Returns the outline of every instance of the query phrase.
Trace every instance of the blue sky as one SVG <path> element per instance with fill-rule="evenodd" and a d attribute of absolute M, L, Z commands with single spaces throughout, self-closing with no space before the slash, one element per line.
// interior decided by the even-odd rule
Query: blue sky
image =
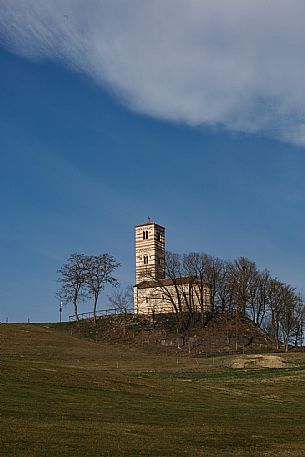
<path fill-rule="evenodd" d="M 152 82 L 143 69 L 148 66 L 139 49 L 136 57 L 127 50 L 111 60 L 111 66 L 94 66 L 104 55 L 91 57 L 90 71 L 83 70 L 87 61 L 70 51 L 82 44 L 82 34 L 73 33 L 69 54 L 53 52 L 63 45 L 54 41 L 52 52 L 43 47 L 45 32 L 34 38 L 28 30 L 17 40 L 19 32 L 8 31 L 0 20 L 0 129 L 0 192 L 1 204 L 0 321 L 27 321 L 49 321 L 58 319 L 58 304 L 55 298 L 56 286 L 56 271 L 72 252 L 96 253 L 109 251 L 122 263 L 117 275 L 123 286 L 134 282 L 134 226 L 150 217 L 167 228 L 167 248 L 176 252 L 201 251 L 227 259 L 245 256 L 257 262 L 259 268 L 269 268 L 272 274 L 304 291 L 305 261 L 305 215 L 304 211 L 305 185 L 304 177 L 305 157 L 302 137 L 303 113 L 302 95 L 297 97 L 298 86 L 287 78 L 271 108 L 268 90 L 251 93 L 251 102 L 219 109 L 219 86 L 209 86 L 209 95 L 203 95 L 208 82 L 189 80 L 188 71 L 180 81 L 171 80 L 172 74 L 157 61 Z M 42 9 L 26 17 L 25 24 L 43 24 L 44 1 L 36 1 Z M 104 2 L 113 35 L 120 22 L 108 2 Z M 1 0 L 0 12 L 18 25 L 17 9 L 7 8 Z M 63 0 L 70 21 L 80 17 L 67 0 Z M 241 88 L 240 69 L 235 67 L 236 80 L 231 85 Z M 146 42 L 146 50 L 157 51 L 162 44 Z M 172 65 L 183 65 L 183 59 L 174 53 Z M 125 67 L 133 67 L 121 77 L 122 54 Z M 274 114 L 274 103 L 281 104 L 281 116 Z M 134 29 L 126 27 L 124 38 L 133 35 Z M 98 41 L 111 43 L 109 36 L 100 35 Z M 106 304 L 107 291 L 101 298 L 101 304 Z M 212 35 L 210 54 L 215 48 Z M 232 86 L 222 98 L 228 99 Z M 63 312 L 66 316 L 73 312 L 69 308 Z M 91 1 L 94 14 L 97 3 Z M 86 17 L 91 25 L 93 14 Z M 198 98 L 204 109 L 195 103 Z M 35 47 L 40 38 L 39 52 Z M 187 19 L 190 25 L 195 15 Z M 157 11 L 154 20 L 159 24 Z M 291 97 L 287 103 L 287 92 Z"/>

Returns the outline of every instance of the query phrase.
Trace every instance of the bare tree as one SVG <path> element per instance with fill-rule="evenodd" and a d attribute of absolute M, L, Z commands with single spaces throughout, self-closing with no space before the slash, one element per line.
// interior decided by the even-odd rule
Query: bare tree
<path fill-rule="evenodd" d="M 289 343 L 296 329 L 297 322 L 296 315 L 298 304 L 298 297 L 295 292 L 294 288 L 276 279 L 270 279 L 268 286 L 267 298 L 268 300 L 268 309 L 271 315 L 270 324 L 272 337 L 275 339 L 277 349 L 279 349 L 281 344 L 284 344 L 284 349 L 287 353 L 289 348 Z"/>
<path fill-rule="evenodd" d="M 186 276 L 186 271 L 183 262 L 183 258 L 181 255 L 167 251 L 165 255 L 165 279 L 156 277 L 153 271 L 149 268 L 148 268 L 142 272 L 143 280 L 149 282 L 155 291 L 159 291 L 166 306 L 170 305 L 174 312 L 176 320 L 177 333 L 183 333 L 188 327 L 194 316 L 194 289 L 196 285 L 196 281 L 194 277 Z"/>
<path fill-rule="evenodd" d="M 127 324 L 128 320 L 127 315 L 128 308 L 132 307 L 133 301 L 133 290 L 132 286 L 127 286 L 125 289 L 114 290 L 112 294 L 108 298 L 108 299 L 115 311 L 119 313 L 118 321 L 122 326 L 123 331 L 123 335 L 126 336 L 126 332 Z M 133 336 L 134 338 L 134 327 L 132 323 Z"/>
<path fill-rule="evenodd" d="M 101 291 L 105 288 L 106 284 L 109 284 L 116 287 L 118 283 L 117 279 L 113 276 L 113 273 L 120 265 L 114 258 L 113 256 L 107 253 L 105 253 L 95 256 L 87 256 L 85 265 L 86 267 L 86 275 L 85 280 L 87 288 L 89 293 L 93 298 L 93 309 L 94 321 L 96 324 L 96 310 L 99 298 Z"/>
<path fill-rule="evenodd" d="M 283 340 L 285 353 L 289 351 L 289 341 L 296 324 L 295 315 L 295 311 L 297 304 L 297 297 L 294 290 L 290 285 L 282 284 L 281 291 L 281 309 L 279 315 L 279 323 Z"/>
<path fill-rule="evenodd" d="M 270 276 L 269 271 L 266 270 L 262 271 L 254 271 L 250 279 L 249 284 L 249 297 L 247 305 L 247 313 L 253 322 L 261 327 L 266 314 L 266 308 L 268 300 L 267 297 L 268 289 L 268 285 L 270 280 Z"/>
<path fill-rule="evenodd" d="M 232 278 L 232 286 L 234 289 L 235 311 L 237 315 L 245 316 L 246 312 L 246 308 L 249 301 L 251 292 L 253 293 L 253 286 L 256 279 L 255 277 L 257 273 L 256 265 L 245 257 L 241 257 L 233 262 L 231 272 Z"/>
<path fill-rule="evenodd" d="M 207 302 L 206 289 L 208 283 L 211 286 L 210 293 L 210 312 L 215 312 L 217 300 L 223 279 L 224 279 L 225 266 L 225 262 L 217 257 L 213 257 L 204 253 L 198 253 L 192 252 L 184 256 L 183 261 L 184 270 L 186 276 L 193 278 L 196 285 L 194 289 L 197 299 L 200 305 L 201 320 L 203 324 L 206 313 Z"/>
<path fill-rule="evenodd" d="M 79 299 L 83 299 L 87 295 L 86 282 L 86 276 L 87 272 L 86 267 L 86 257 L 82 254 L 76 253 L 72 253 L 66 262 L 61 268 L 57 270 L 59 277 L 57 281 L 61 284 L 60 288 L 56 294 L 60 297 L 64 304 L 73 303 L 75 317 L 79 321 L 78 310 L 78 303 Z"/>
<path fill-rule="evenodd" d="M 305 319 L 305 305 L 304 298 L 300 293 L 297 297 L 297 301 L 296 306 L 294 312 L 295 324 L 294 335 L 294 345 L 297 346 L 303 347 L 303 338 Z"/>
<path fill-rule="evenodd" d="M 183 282 L 181 279 L 185 277 L 183 265 L 182 261 L 182 257 L 178 254 L 167 251 L 165 257 L 165 276 L 171 280 L 171 293 L 172 295 L 174 290 L 173 302 L 175 302 L 174 308 L 176 307 L 179 313 L 185 312 L 187 308 L 191 312 L 191 304 L 189 296 L 187 296 Z"/>
<path fill-rule="evenodd" d="M 131 286 L 128 286 L 124 289 L 114 290 L 112 294 L 113 295 L 108 296 L 108 299 L 114 309 L 121 313 L 125 313 L 127 309 L 131 307 L 133 303 L 133 290 Z"/>
<path fill-rule="evenodd" d="M 223 261 L 223 266 L 220 272 L 219 277 L 217 283 L 217 287 L 215 295 L 215 311 L 219 310 L 224 313 L 233 314 L 235 303 L 234 305 L 235 294 L 232 271 L 233 269 L 233 264 L 228 261 Z"/>

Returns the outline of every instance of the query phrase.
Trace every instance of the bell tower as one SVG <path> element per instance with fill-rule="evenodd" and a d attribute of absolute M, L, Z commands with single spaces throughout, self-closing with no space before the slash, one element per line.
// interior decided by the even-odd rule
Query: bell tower
<path fill-rule="evenodd" d="M 136 232 L 136 285 L 146 280 L 163 279 L 165 278 L 165 228 L 151 221 L 145 222 L 147 223 L 137 225 L 135 230 Z M 149 271 L 149 276 L 145 278 L 145 271 Z"/>

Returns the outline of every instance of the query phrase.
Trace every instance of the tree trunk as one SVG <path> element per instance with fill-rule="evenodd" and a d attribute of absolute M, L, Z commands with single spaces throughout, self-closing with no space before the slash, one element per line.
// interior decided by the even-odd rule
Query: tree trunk
<path fill-rule="evenodd" d="M 289 350 L 288 338 L 285 338 L 284 349 L 285 347 L 285 349 L 286 354 Z"/>
<path fill-rule="evenodd" d="M 95 325 L 97 321 L 96 318 L 96 311 L 98 299 L 98 295 L 96 294 L 95 293 L 94 300 L 93 314 L 94 316 L 94 323 Z"/>
<path fill-rule="evenodd" d="M 75 316 L 77 321 L 79 321 L 78 311 L 77 304 L 78 293 L 76 292 L 75 292 L 73 301 L 74 311 Z"/>
<path fill-rule="evenodd" d="M 279 333 L 278 324 L 276 324 L 275 331 L 276 346 L 276 350 L 279 350 L 280 344 L 279 337 Z"/>

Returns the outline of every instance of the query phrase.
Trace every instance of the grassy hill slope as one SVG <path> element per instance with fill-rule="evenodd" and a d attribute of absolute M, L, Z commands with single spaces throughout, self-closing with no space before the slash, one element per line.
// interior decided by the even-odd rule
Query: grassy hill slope
<path fill-rule="evenodd" d="M 73 457 L 202 456 L 206 457 L 223 456 L 303 456 L 305 452 L 304 424 L 305 420 L 305 359 L 303 354 L 264 356 L 266 363 L 259 366 L 275 366 L 279 368 L 248 368 L 258 366 L 255 356 L 183 357 L 161 354 L 149 354 L 140 347 L 105 344 L 100 345 L 56 330 L 46 325 L 0 325 L 0 456 L 37 457 L 69 456 Z M 271 364 L 276 359 L 278 364 Z"/>

